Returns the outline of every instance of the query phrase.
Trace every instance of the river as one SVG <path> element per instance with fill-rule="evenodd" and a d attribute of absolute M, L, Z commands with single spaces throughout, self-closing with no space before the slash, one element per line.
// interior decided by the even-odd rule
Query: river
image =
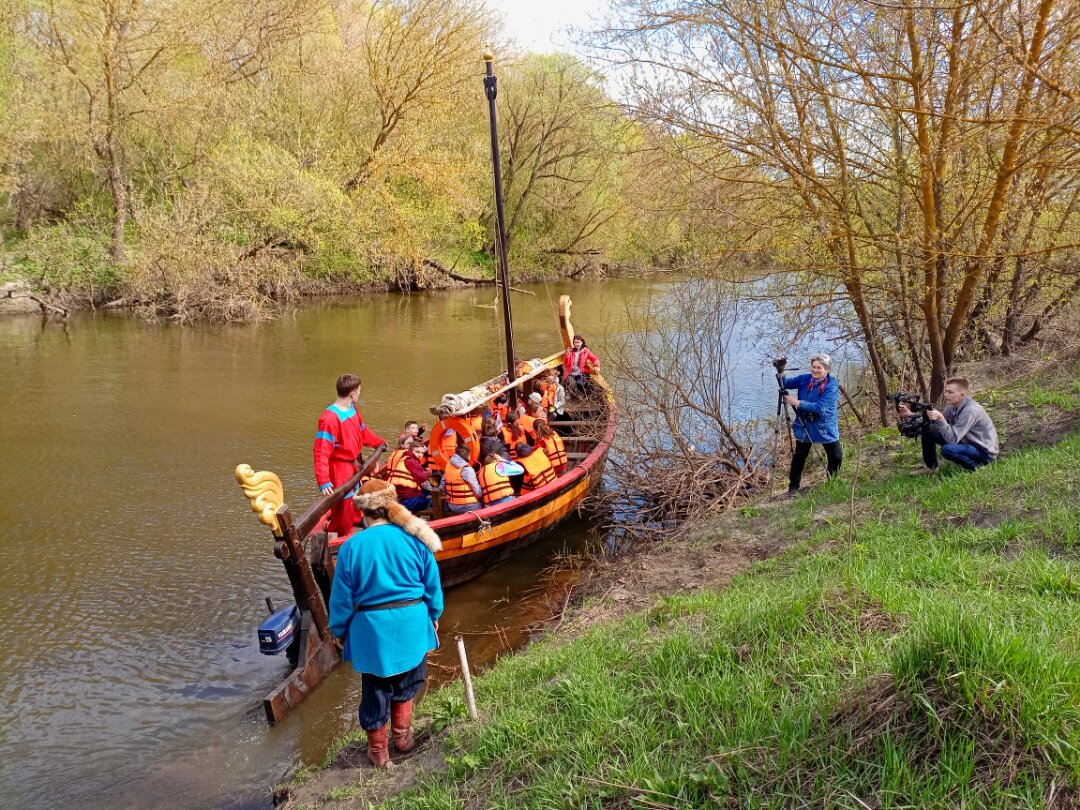
<path fill-rule="evenodd" d="M 0 320 L 0 546 L 3 576 L 0 599 L 8 630 L 0 636 L 0 804 L 15 808 L 265 808 L 268 788 L 289 768 L 321 762 L 331 741 L 354 724 L 359 678 L 341 666 L 314 695 L 276 727 L 266 727 L 259 700 L 284 673 L 284 658 L 259 655 L 253 629 L 263 617 L 265 595 L 284 605 L 290 592 L 281 564 L 271 554 L 271 535 L 251 514 L 231 474 L 238 462 L 278 472 L 295 515 L 315 499 L 310 450 L 317 416 L 334 397 L 333 380 L 346 370 L 362 375 L 361 412 L 376 432 L 392 441 L 407 417 L 431 422 L 426 407 L 497 372 L 506 357 L 491 289 L 312 301 L 272 322 L 234 327 L 183 327 L 145 323 L 123 314 L 82 313 L 65 322 L 16 315 Z M 520 602 L 554 552 L 581 547 L 590 528 L 577 518 L 512 562 L 448 593 L 443 638 L 462 631 L 480 664 L 527 640 L 531 614 Z M 663 293 L 670 280 L 621 280 L 529 286 L 532 295 L 514 294 L 517 354 L 533 358 L 557 350 L 556 305 L 560 292 L 574 295 L 574 321 L 603 359 L 604 338 L 625 328 L 627 307 L 644 293 Z M 761 372 L 761 351 L 748 331 L 731 367 L 744 397 L 737 412 L 771 407 L 776 391 Z"/>

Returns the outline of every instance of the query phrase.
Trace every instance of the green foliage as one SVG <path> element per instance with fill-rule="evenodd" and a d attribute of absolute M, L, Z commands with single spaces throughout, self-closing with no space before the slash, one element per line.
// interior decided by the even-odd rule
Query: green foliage
<path fill-rule="evenodd" d="M 489 10 L 467 0 L 396 0 L 392 3 L 230 5 L 195 2 L 125 6 L 98 0 L 18 0 L 0 13 L 0 228 L 19 224 L 33 243 L 24 268 L 64 290 L 87 282 L 131 295 L 144 313 L 183 320 L 261 317 L 283 298 L 331 283 L 395 283 L 407 287 L 446 283 L 441 273 L 424 273 L 423 259 L 490 276 L 492 239 L 490 159 L 482 92 L 474 80 L 475 59 L 492 29 Z M 578 267 L 574 252 L 611 259 L 620 256 L 634 219 L 628 216 L 627 118 L 606 96 L 596 76 L 569 56 L 531 57 L 501 66 L 500 104 L 532 104 L 546 127 L 558 123 L 544 143 L 564 157 L 526 193 L 520 175 L 507 185 L 513 201 L 529 196 L 515 223 L 513 272 Z M 123 271 L 104 273 L 103 260 L 87 255 L 91 244 L 126 253 Z M 503 121 L 508 177 L 514 127 Z M 113 222 L 127 219 L 121 245 L 111 245 Z M 518 156 L 522 172 L 537 164 L 524 145 Z M 252 45 L 238 56 L 236 42 Z"/>
<path fill-rule="evenodd" d="M 121 270 L 113 263 L 109 254 L 108 235 L 94 226 L 67 222 L 36 227 L 30 230 L 18 246 L 17 259 L 13 268 L 15 274 L 28 280 L 38 289 L 48 291 L 69 291 L 89 295 L 93 288 L 102 291 L 115 290 L 121 278 Z"/>
<path fill-rule="evenodd" d="M 444 688 L 437 693 L 432 699 L 434 705 L 430 707 L 432 714 L 432 727 L 436 733 L 441 731 L 468 716 L 468 709 L 464 696 L 460 691 Z"/>

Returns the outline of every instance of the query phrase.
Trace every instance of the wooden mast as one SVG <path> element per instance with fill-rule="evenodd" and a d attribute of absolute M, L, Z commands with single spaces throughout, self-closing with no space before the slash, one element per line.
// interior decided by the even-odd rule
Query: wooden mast
<path fill-rule="evenodd" d="M 509 388 L 509 403 L 511 411 L 517 410 L 517 388 L 513 384 L 516 378 L 515 360 L 516 356 L 514 345 L 510 297 L 510 281 L 507 258 L 500 157 L 499 153 L 496 114 L 497 80 L 493 72 L 493 53 L 488 49 L 483 56 L 486 66 L 484 85 L 489 108 L 489 124 L 493 171 L 493 177 L 496 213 L 496 223 L 495 246 L 499 268 L 499 276 L 502 289 L 502 301 L 507 359 L 507 373 Z"/>

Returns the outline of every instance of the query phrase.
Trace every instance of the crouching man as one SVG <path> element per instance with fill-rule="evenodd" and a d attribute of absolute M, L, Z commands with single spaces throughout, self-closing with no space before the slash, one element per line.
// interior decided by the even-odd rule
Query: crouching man
<path fill-rule="evenodd" d="M 916 475 L 935 471 L 938 467 L 937 446 L 941 445 L 941 456 L 969 471 L 973 471 L 995 460 L 999 451 L 998 437 L 994 424 L 984 408 L 969 396 L 969 383 L 965 378 L 953 377 L 946 380 L 943 398 L 946 404 L 944 412 L 930 408 L 926 413 L 927 423 L 921 437 L 923 458 L 926 469 L 918 470 Z M 900 417 L 910 416 L 911 412 L 906 404 L 901 404 L 898 410 Z"/>

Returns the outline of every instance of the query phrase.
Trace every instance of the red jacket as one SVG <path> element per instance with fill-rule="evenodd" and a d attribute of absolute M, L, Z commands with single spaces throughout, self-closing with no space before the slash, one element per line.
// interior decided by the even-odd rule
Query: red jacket
<path fill-rule="evenodd" d="M 580 350 L 580 368 L 583 373 L 590 374 L 594 371 L 599 369 L 599 359 L 586 347 Z M 573 348 L 569 348 L 564 352 L 563 361 L 563 365 L 564 375 L 571 373 L 574 363 L 574 356 L 576 352 Z"/>
<path fill-rule="evenodd" d="M 331 404 L 320 416 L 313 446 L 314 467 L 317 484 L 321 487 L 329 483 L 337 485 L 348 479 L 356 470 L 354 464 L 362 446 L 377 447 L 384 441 L 364 424 L 358 411 L 352 405 L 346 410 L 342 410 Z"/>
<path fill-rule="evenodd" d="M 404 463 L 406 468 L 418 486 L 412 489 L 402 486 L 397 487 L 397 492 L 399 500 L 418 496 L 423 494 L 421 487 L 428 479 L 430 475 L 421 465 L 411 452 L 404 458 Z"/>

